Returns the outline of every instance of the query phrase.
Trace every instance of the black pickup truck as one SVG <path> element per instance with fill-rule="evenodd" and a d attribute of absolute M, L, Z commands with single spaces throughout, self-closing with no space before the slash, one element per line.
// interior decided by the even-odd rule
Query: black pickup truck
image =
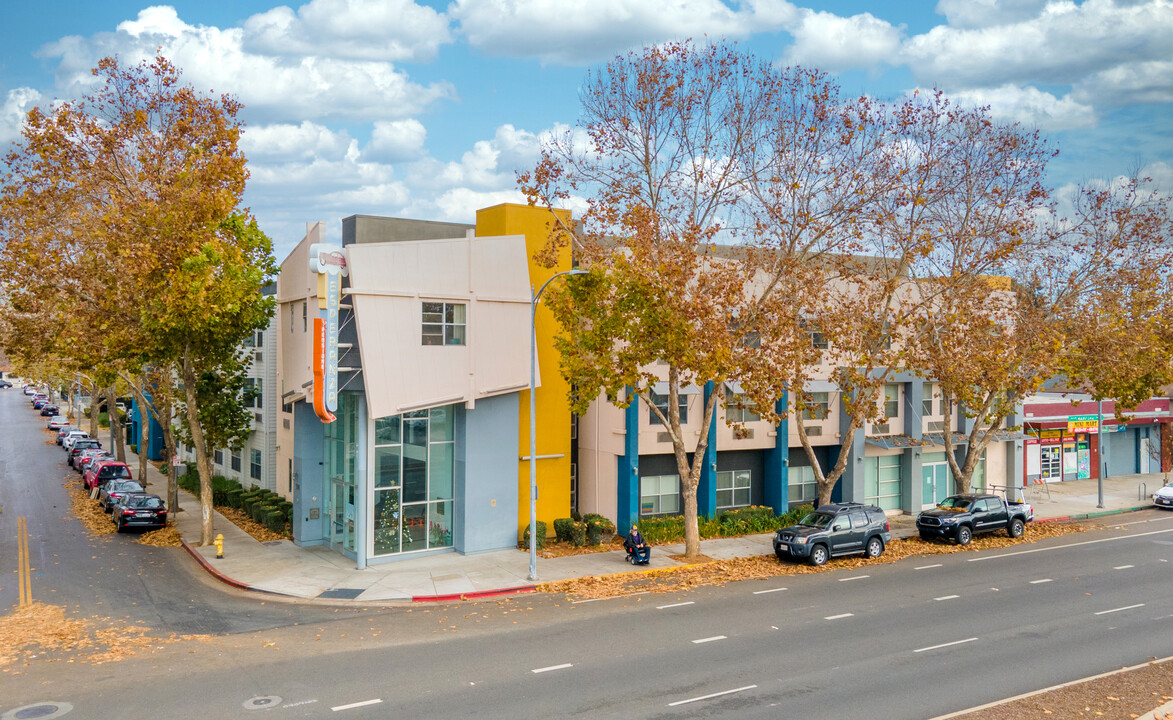
<path fill-rule="evenodd" d="M 956 540 L 959 545 L 968 545 L 974 535 L 1003 530 L 1012 538 L 1021 537 L 1024 531 L 1025 523 L 1033 521 L 1033 508 L 1025 502 L 1006 502 L 999 495 L 985 494 L 961 494 L 947 497 L 934 508 L 920 513 L 915 523 L 922 539 L 943 538 Z"/>

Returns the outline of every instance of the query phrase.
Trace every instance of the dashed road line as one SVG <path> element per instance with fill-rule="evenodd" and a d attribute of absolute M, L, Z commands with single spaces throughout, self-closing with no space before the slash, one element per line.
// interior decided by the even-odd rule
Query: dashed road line
<path fill-rule="evenodd" d="M 959 595 L 948 595 L 934 598 L 935 601 L 942 601 L 947 600 L 956 599 L 960 597 Z"/>
<path fill-rule="evenodd" d="M 1007 553 L 970 558 L 966 562 L 974 562 L 1013 557 L 1021 555 L 1044 552 L 1115 541 L 1145 537 L 1153 535 L 1165 534 L 1173 532 L 1173 528 L 1169 529 L 1132 534 L 1066 544 Z"/>
<path fill-rule="evenodd" d="M 1095 615 L 1101 615 L 1113 613 L 1143 607 L 1146 605 L 1143 603 L 1112 609 L 1110 610 L 1100 611 L 1093 614 Z"/>
<path fill-rule="evenodd" d="M 1040 584 L 1052 582 L 1052 579 L 1048 578 L 1033 580 L 1028 584 Z"/>
<path fill-rule="evenodd" d="M 744 691 L 757 688 L 757 685 L 750 685 L 734 689 L 723 691 L 684 700 L 669 703 L 667 707 L 673 707 L 686 704 L 705 700 Z"/>
<path fill-rule="evenodd" d="M 856 576 L 841 578 L 837 581 L 844 582 L 865 579 L 870 577 L 870 575 L 859 575 L 861 576 Z"/>
<path fill-rule="evenodd" d="M 350 709 L 383 703 L 382 699 L 373 699 L 369 700 L 332 707 L 331 710 L 335 712 Z"/>
<path fill-rule="evenodd" d="M 788 590 L 784 587 L 779 588 L 775 588 L 757 591 L 752 592 L 756 595 L 762 594 L 778 592 Z"/>
<path fill-rule="evenodd" d="M 933 568 L 942 567 L 942 564 L 938 563 L 939 564 L 934 564 L 916 567 L 913 569 L 916 570 L 930 569 Z"/>
<path fill-rule="evenodd" d="M 919 649 L 913 651 L 914 653 L 918 653 L 949 647 L 971 642 L 978 640 L 977 636 L 967 639 L 959 640 L 932 646 Z"/>
<path fill-rule="evenodd" d="M 1134 565 L 1128 564 L 1129 565 L 1125 565 L 1117 566 L 1113 567 L 1114 570 L 1118 570 L 1129 569 L 1135 567 Z"/>
<path fill-rule="evenodd" d="M 678 607 L 686 606 L 695 604 L 694 601 L 689 601 L 685 602 L 677 603 L 655 607 L 659 610 Z"/>
<path fill-rule="evenodd" d="M 721 635 L 705 638 L 692 640 L 691 642 L 694 644 L 699 644 L 711 642 L 720 640 L 727 639 L 727 636 Z"/>
<path fill-rule="evenodd" d="M 562 664 L 535 669 L 531 670 L 532 673 L 537 674 L 573 667 L 573 664 L 569 663 Z"/>
<path fill-rule="evenodd" d="M 851 617 L 855 614 L 851 613 L 843 613 L 838 615 L 826 616 L 823 618 L 826 620 L 832 620 L 846 618 Z"/>

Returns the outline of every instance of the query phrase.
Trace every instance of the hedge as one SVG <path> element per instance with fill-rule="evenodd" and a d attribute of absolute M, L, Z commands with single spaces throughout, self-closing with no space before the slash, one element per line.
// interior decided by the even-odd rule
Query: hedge
<path fill-rule="evenodd" d="M 539 520 L 536 525 L 537 529 L 536 540 L 536 545 L 537 549 L 544 549 L 546 543 L 547 531 L 547 527 L 544 521 Z M 530 539 L 530 525 L 527 525 L 522 537 L 519 547 L 525 549 L 529 549 Z"/>
<path fill-rule="evenodd" d="M 804 504 L 776 517 L 771 507 L 753 506 L 720 512 L 716 517 L 699 517 L 698 524 L 701 538 L 728 537 L 769 532 L 795 524 L 814 508 Z M 684 538 L 684 517 L 680 515 L 640 518 L 637 523 L 647 543 L 654 544 L 681 542 Z"/>

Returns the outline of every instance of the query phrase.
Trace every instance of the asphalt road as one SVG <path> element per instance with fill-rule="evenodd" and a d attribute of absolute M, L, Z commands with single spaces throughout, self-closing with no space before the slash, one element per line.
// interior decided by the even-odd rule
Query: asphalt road
<path fill-rule="evenodd" d="M 0 712 L 45 700 L 70 703 L 75 717 L 116 718 L 137 710 L 166 717 L 195 712 L 205 718 L 239 718 L 251 703 L 281 718 L 463 718 L 570 717 L 929 718 L 1173 653 L 1173 513 L 1150 511 L 1121 516 L 1116 525 L 1007 550 L 959 553 L 815 574 L 742 582 L 675 595 L 642 595 L 579 604 L 559 596 L 521 596 L 499 601 L 393 609 L 350 617 L 328 608 L 278 605 L 276 612 L 296 615 L 300 625 L 279 622 L 270 604 L 213 591 L 187 573 L 182 554 L 138 546 L 122 537 L 94 543 L 76 528 L 33 538 L 46 547 L 38 561 L 46 570 L 33 593 L 90 593 L 107 607 L 135 600 L 152 608 L 133 611 L 174 626 L 196 626 L 214 616 L 217 627 L 234 629 L 209 641 L 178 643 L 120 662 L 92 667 L 45 661 L 0 675 Z M 4 451 L 4 543 L 12 543 L 9 477 L 14 477 L 9 424 L 12 397 L 0 397 L 0 450 Z M 19 492 L 12 505 L 31 515 L 36 505 L 57 502 L 55 480 Z M 117 691 L 127 677 L 152 691 L 128 696 Z M 161 590 L 165 578 L 186 590 Z"/>
<path fill-rule="evenodd" d="M 68 466 L 65 455 L 46 428 L 48 418 L 42 418 L 19 388 L 0 389 L 0 607 L 5 612 L 18 603 L 16 518 L 27 518 L 33 600 L 62 606 L 75 615 L 123 618 L 164 632 L 226 634 L 252 631 L 338 617 L 334 608 L 279 603 L 234 591 L 214 581 L 180 548 L 159 548 L 138 544 L 132 535 L 91 537 L 82 525 L 72 518 L 65 483 L 76 483 L 80 477 Z M 346 613 L 371 611 L 347 609 Z"/>

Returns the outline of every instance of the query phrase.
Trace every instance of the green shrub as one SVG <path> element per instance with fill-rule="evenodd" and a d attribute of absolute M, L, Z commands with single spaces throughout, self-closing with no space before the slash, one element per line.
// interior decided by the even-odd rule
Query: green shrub
<path fill-rule="evenodd" d="M 587 523 L 579 521 L 573 521 L 569 529 L 569 542 L 575 546 L 580 547 L 586 545 L 587 541 Z"/>
<path fill-rule="evenodd" d="M 554 520 L 553 524 L 556 538 L 562 542 L 571 542 L 571 529 L 575 521 L 571 518 L 559 518 Z"/>
<path fill-rule="evenodd" d="M 640 518 L 637 524 L 646 542 L 650 544 L 659 544 L 680 541 L 684 536 L 684 517 L 680 515 Z"/>
<path fill-rule="evenodd" d="M 536 525 L 537 531 L 535 539 L 537 549 L 544 549 L 546 542 L 547 527 L 545 522 L 539 520 Z M 530 542 L 530 526 L 527 525 L 519 546 L 524 549 L 528 549 Z"/>
<path fill-rule="evenodd" d="M 610 543 L 614 537 L 616 532 L 616 526 L 612 521 L 600 515 L 591 513 L 583 516 L 586 528 L 588 544 L 595 545 Z"/>
<path fill-rule="evenodd" d="M 243 489 L 231 489 L 226 492 L 226 503 L 229 507 L 238 509 L 241 508 Z"/>
<path fill-rule="evenodd" d="M 264 517 L 264 525 L 271 531 L 277 533 L 284 533 L 287 521 L 287 516 L 277 508 L 266 513 Z"/>

